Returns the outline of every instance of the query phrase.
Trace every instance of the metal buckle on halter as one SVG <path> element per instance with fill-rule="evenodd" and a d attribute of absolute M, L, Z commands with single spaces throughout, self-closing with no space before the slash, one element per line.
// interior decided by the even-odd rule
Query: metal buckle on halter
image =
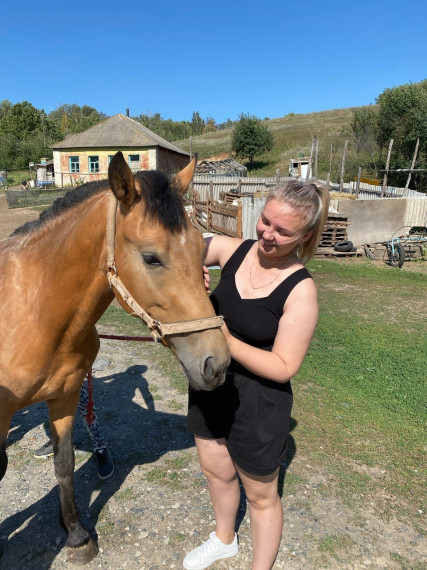
<path fill-rule="evenodd" d="M 153 320 L 149 328 L 151 332 L 154 337 L 155 342 L 160 343 L 164 340 L 164 336 L 162 332 L 162 326 L 161 322 L 157 320 Z"/>
<path fill-rule="evenodd" d="M 116 269 L 115 263 L 111 263 L 113 264 L 109 264 L 108 268 L 116 277 L 118 276 L 117 267 Z"/>

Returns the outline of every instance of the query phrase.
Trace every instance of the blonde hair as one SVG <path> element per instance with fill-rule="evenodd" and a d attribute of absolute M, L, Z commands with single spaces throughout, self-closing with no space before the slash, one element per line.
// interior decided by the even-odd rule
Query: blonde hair
<path fill-rule="evenodd" d="M 320 241 L 323 228 L 328 216 L 329 204 L 329 192 L 327 188 L 317 181 L 303 182 L 296 180 L 292 180 L 272 189 L 267 196 L 267 201 L 275 199 L 281 202 L 285 202 L 295 208 L 300 214 L 304 222 L 303 234 L 310 233 L 310 236 L 305 240 L 299 243 L 295 250 L 295 254 L 302 264 L 306 265 L 314 255 Z"/>

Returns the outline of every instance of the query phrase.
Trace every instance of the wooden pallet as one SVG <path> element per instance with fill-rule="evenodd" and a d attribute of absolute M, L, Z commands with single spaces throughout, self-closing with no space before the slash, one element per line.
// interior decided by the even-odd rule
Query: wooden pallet
<path fill-rule="evenodd" d="M 334 217 L 330 216 L 327 220 L 323 229 L 319 246 L 323 248 L 328 247 L 333 247 L 337 242 L 342 241 L 348 241 L 347 227 L 351 223 L 347 221 L 347 218 L 341 217 Z"/>

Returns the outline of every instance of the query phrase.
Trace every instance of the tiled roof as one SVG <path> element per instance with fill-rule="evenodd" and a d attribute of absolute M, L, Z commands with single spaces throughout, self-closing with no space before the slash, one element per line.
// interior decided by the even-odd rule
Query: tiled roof
<path fill-rule="evenodd" d="M 184 155 L 189 156 L 189 154 L 156 134 L 138 122 L 122 114 L 117 114 L 82 132 L 68 136 L 62 141 L 52 144 L 51 149 L 94 148 L 110 148 L 133 147 L 138 148 L 158 146 Z"/>

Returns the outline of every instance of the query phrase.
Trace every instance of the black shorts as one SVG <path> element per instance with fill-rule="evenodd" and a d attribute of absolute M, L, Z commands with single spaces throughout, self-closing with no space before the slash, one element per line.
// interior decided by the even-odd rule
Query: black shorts
<path fill-rule="evenodd" d="M 254 475 L 269 475 L 279 467 L 284 458 L 289 431 L 293 396 L 290 383 L 278 383 L 230 371 L 223 385 L 211 392 L 189 389 L 189 409 L 186 424 L 195 435 L 209 439 L 226 438 L 227 447 L 233 461 L 243 470 Z"/>

